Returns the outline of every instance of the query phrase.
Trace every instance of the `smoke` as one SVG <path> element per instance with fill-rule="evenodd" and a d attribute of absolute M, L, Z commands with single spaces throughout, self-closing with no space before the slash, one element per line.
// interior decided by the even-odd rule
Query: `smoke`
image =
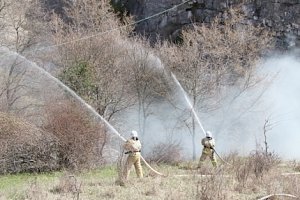
<path fill-rule="evenodd" d="M 210 117 L 206 121 L 206 125 L 211 126 L 216 135 L 217 147 L 221 153 L 228 153 L 232 151 L 236 151 L 241 154 L 247 154 L 258 146 L 265 149 L 264 139 L 264 133 L 266 133 L 267 143 L 269 152 L 274 152 L 284 159 L 300 159 L 300 153 L 299 148 L 300 140 L 300 136 L 299 132 L 300 128 L 300 93 L 300 58 L 295 55 L 277 55 L 266 58 L 259 68 L 256 74 L 265 78 L 258 86 L 246 91 L 233 101 L 231 101 L 236 89 L 232 88 L 228 93 L 228 98 L 224 100 L 221 108 L 213 113 L 210 113 Z"/>
<path fill-rule="evenodd" d="M 264 125 L 268 119 L 266 133 L 269 150 L 278 154 L 285 159 L 300 159 L 300 153 L 299 149 L 300 139 L 300 134 L 298 133 L 300 129 L 300 93 L 300 58 L 295 55 L 278 55 L 267 58 L 259 68 L 258 75 L 265 76 L 265 81 L 260 84 L 260 87 L 255 87 L 239 94 L 237 88 L 226 88 L 226 98 L 220 103 L 220 108 L 212 112 L 206 113 L 201 113 L 196 109 L 199 118 L 205 130 L 211 130 L 216 140 L 216 148 L 218 152 L 224 155 L 232 151 L 236 151 L 241 154 L 246 154 L 255 149 L 258 144 L 264 147 Z M 144 153 L 146 154 L 152 151 L 156 144 L 163 143 L 178 143 L 182 146 L 184 157 L 188 159 L 192 158 L 192 137 L 190 131 L 187 127 L 191 125 L 191 113 L 182 93 L 178 87 L 171 95 L 173 100 L 173 106 L 168 100 L 153 102 L 151 108 L 147 114 L 146 128 L 146 134 L 141 138 L 145 148 Z M 128 137 L 131 130 L 139 130 L 138 117 L 138 107 L 134 107 L 114 118 L 112 122 L 115 127 L 124 137 Z M 196 153 L 199 157 L 202 148 L 200 141 L 203 136 L 201 127 L 197 126 L 195 139 L 196 143 Z M 149 61 L 149 65 L 164 68 L 160 59 L 150 54 Z"/>
<path fill-rule="evenodd" d="M 271 73 L 279 72 L 273 83 L 264 96 L 265 105 L 268 109 L 265 115 L 270 117 L 271 130 L 266 134 L 269 138 L 269 145 L 271 149 L 280 154 L 283 158 L 292 159 L 300 159 L 300 150 L 299 146 L 300 142 L 300 133 L 299 135 L 300 127 L 300 93 L 299 95 L 300 87 L 300 58 L 295 55 L 285 55 L 281 56 L 278 56 L 274 58 L 269 58 L 264 65 L 264 69 Z"/>
<path fill-rule="evenodd" d="M 300 139 L 300 134 L 298 133 L 300 129 L 300 93 L 300 60 L 296 56 L 290 55 L 275 55 L 277 56 L 265 58 L 256 74 L 265 78 L 256 86 L 241 93 L 237 88 L 225 88 L 226 97 L 222 101 L 219 108 L 212 112 L 202 113 L 196 109 L 199 118 L 205 130 L 211 130 L 216 140 L 216 149 L 222 156 L 234 151 L 242 155 L 247 155 L 258 147 L 265 148 L 264 139 L 264 133 L 266 133 L 268 148 L 268 152 L 274 152 L 284 159 L 300 159 L 300 153 L 299 149 Z M 179 142 L 183 149 L 183 154 L 186 159 L 192 159 L 192 137 L 187 125 L 191 126 L 191 117 L 193 116 L 190 111 L 185 98 L 178 87 L 172 94 L 173 102 L 172 106 L 169 101 L 153 102 L 147 118 L 146 127 L 146 134 L 141 138 L 144 146 L 144 154 L 151 152 L 157 143 Z M 121 115 L 115 120 L 127 125 L 123 128 L 124 135 L 129 136 L 129 132 L 133 129 L 138 130 L 138 108 L 133 108 Z M 201 128 L 196 124 L 196 153 L 199 157 L 202 148 L 200 141 L 203 136 Z"/>

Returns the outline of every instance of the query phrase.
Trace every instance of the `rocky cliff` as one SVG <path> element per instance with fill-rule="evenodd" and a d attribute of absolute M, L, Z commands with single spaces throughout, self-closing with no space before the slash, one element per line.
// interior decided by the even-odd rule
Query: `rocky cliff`
<path fill-rule="evenodd" d="M 238 0 L 192 0 L 168 12 L 144 22 L 139 23 L 136 27 L 137 32 L 144 34 L 154 41 L 158 34 L 161 38 L 175 39 L 183 26 L 185 26 L 193 22 L 209 23 L 217 15 L 224 17 L 224 11 L 230 7 L 241 6 L 246 14 L 246 20 L 251 23 L 268 27 L 275 32 L 274 38 L 276 37 L 278 46 L 286 48 L 300 46 L 300 0 L 246 0 L 242 1 Z M 139 20 L 170 8 L 183 2 L 183 0 L 114 0 L 114 3 L 120 7 L 127 10 L 128 13 L 135 16 L 137 20 Z"/>

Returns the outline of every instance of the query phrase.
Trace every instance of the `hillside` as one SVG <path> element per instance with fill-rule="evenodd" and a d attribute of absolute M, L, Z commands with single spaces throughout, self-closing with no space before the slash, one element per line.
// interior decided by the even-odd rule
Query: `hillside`
<path fill-rule="evenodd" d="M 208 199 L 256 199 L 273 193 L 299 197 L 299 116 L 299 65 L 299 3 L 295 1 L 247 1 L 238 7 L 235 1 L 209 0 L 193 2 L 173 1 L 150 1 L 70 0 L 14 1 L 0 0 L 0 162 L 0 199 Z M 136 159 L 135 164 L 143 158 L 166 176 L 158 176 L 144 165 L 145 179 L 135 179 L 132 173 L 129 181 L 123 180 L 124 162 L 127 157 Z M 218 167 L 212 168 L 209 162 L 195 170 L 203 150 L 212 159 L 217 158 Z M 124 141 L 129 138 L 138 145 L 124 150 Z M 205 145 L 203 137 L 215 144 Z M 160 33 L 159 37 L 154 37 L 154 33 Z"/>
<path fill-rule="evenodd" d="M 155 40 L 158 33 L 161 38 L 175 40 L 182 29 L 192 23 L 211 23 L 215 16 L 227 17 L 226 10 L 231 7 L 241 7 L 245 13 L 245 21 L 242 23 L 249 23 L 266 27 L 273 31 L 276 39 L 278 48 L 292 48 L 299 47 L 300 43 L 300 5 L 298 0 L 279 0 L 275 1 L 263 0 L 231 1 L 225 0 L 196 0 L 194 1 L 190 1 L 166 13 L 151 20 L 140 23 L 136 26 L 136 31 L 149 37 L 153 40 Z M 184 1 L 176 0 L 168 0 L 162 2 L 158 0 L 141 1 L 137 0 L 122 0 L 118 1 L 114 1 L 117 9 L 123 10 L 134 16 L 138 20 L 163 11 L 174 6 L 182 3 Z"/>
<path fill-rule="evenodd" d="M 94 0 L 30 0 L 18 1 L 0 0 L 0 199 L 199 199 L 203 200 L 224 199 L 268 199 L 299 198 L 300 159 L 299 144 L 299 90 L 300 86 L 299 67 L 299 2 L 295 0 L 268 0 L 245 1 L 240 5 L 240 1 L 211 0 L 185 1 L 130 0 L 126 1 Z M 140 161 L 145 159 L 142 165 L 145 177 L 140 179 L 135 178 L 134 171 L 127 181 L 123 174 L 131 162 L 138 170 Z M 208 160 L 203 165 L 197 164 L 202 152 L 218 165 L 214 168 Z M 158 171 L 150 170 L 147 161 Z M 130 138 L 130 142 L 124 146 L 124 141 Z"/>

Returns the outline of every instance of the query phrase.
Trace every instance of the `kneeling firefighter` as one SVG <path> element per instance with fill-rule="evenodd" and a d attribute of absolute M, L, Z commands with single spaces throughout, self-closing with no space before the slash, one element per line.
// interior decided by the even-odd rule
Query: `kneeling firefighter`
<path fill-rule="evenodd" d="M 212 133 L 209 131 L 206 132 L 206 137 L 201 140 L 201 143 L 203 146 L 202 154 L 199 161 L 198 167 L 199 169 L 207 157 L 209 157 L 211 161 L 213 166 L 216 167 L 217 165 L 217 163 L 215 153 L 214 146 L 215 148 L 215 141 L 213 137 L 212 138 Z"/>
<path fill-rule="evenodd" d="M 126 152 L 124 153 L 129 155 L 126 162 L 124 175 L 125 175 L 126 180 L 128 179 L 132 165 L 134 165 L 136 173 L 139 178 L 143 178 L 143 173 L 141 163 L 141 143 L 138 138 L 138 134 L 137 132 L 133 130 L 131 133 L 131 137 L 125 142 L 124 146 L 123 146 Z"/>

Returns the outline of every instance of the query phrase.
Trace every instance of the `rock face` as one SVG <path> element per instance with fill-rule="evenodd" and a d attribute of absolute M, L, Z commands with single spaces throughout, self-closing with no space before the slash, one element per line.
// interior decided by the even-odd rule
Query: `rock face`
<path fill-rule="evenodd" d="M 136 27 L 137 32 L 144 34 L 154 40 L 158 34 L 164 39 L 174 39 L 178 34 L 181 28 L 193 21 L 207 23 L 209 23 L 216 15 L 223 16 L 224 11 L 230 7 L 240 5 L 247 15 L 247 20 L 252 23 L 268 27 L 274 32 L 279 46 L 285 48 L 295 46 L 300 47 L 300 0 L 247 0 L 241 5 L 238 0 L 193 0 L 173 9 L 168 12 L 144 22 L 139 23 Z M 120 0 L 118 1 L 114 0 L 123 6 L 130 14 L 136 16 L 136 19 L 139 20 L 173 7 L 184 2 L 184 0 Z"/>

